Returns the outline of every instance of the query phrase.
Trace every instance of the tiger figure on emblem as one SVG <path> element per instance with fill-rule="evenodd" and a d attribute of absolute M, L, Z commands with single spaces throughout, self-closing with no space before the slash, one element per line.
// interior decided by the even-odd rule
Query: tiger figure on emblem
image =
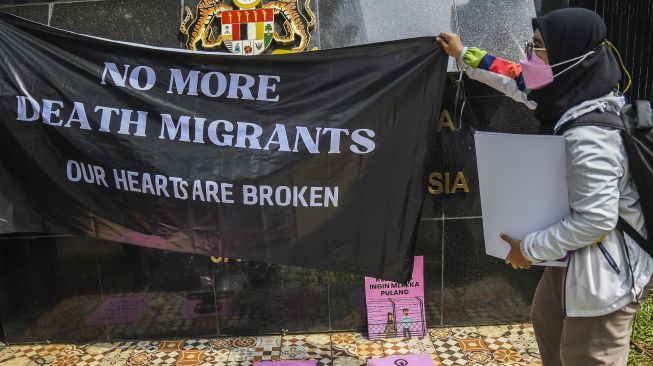
<path fill-rule="evenodd" d="M 305 0 L 304 7 L 305 17 L 299 9 L 298 0 L 272 0 L 262 4 L 262 0 L 233 0 L 235 8 L 220 0 L 200 0 L 195 15 L 189 7 L 185 7 L 186 15 L 180 26 L 180 32 L 186 36 L 186 48 L 190 50 L 216 50 L 223 46 L 233 53 L 243 55 L 256 55 L 261 54 L 269 48 L 273 41 L 280 46 L 293 46 L 290 52 L 301 52 L 307 50 L 311 37 L 310 31 L 315 27 L 316 21 L 315 15 L 311 9 L 311 0 Z M 278 30 L 275 20 L 283 25 L 283 31 Z"/>

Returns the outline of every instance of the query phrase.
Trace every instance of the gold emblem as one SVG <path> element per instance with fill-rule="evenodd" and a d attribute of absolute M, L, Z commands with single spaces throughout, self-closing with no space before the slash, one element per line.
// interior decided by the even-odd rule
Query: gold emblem
<path fill-rule="evenodd" d="M 258 5 L 260 4 L 261 0 L 233 0 L 235 5 L 241 9 L 250 9 L 254 8 Z"/>
<path fill-rule="evenodd" d="M 305 0 L 304 5 L 305 17 L 301 12 L 298 4 L 299 0 L 271 0 L 261 4 L 263 0 L 233 0 L 234 6 L 228 5 L 222 0 L 200 0 L 195 15 L 189 7 L 185 7 L 186 15 L 180 26 L 180 32 L 186 36 L 186 48 L 192 50 L 218 50 L 223 47 L 236 54 L 243 55 L 257 55 L 266 51 L 273 42 L 279 46 L 293 46 L 287 51 L 294 52 L 301 52 L 308 49 L 311 36 L 310 31 L 316 25 L 316 18 L 311 9 L 311 0 Z"/>

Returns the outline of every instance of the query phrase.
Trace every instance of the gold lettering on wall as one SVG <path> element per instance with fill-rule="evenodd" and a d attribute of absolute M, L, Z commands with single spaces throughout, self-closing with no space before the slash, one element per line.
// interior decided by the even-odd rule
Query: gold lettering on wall
<path fill-rule="evenodd" d="M 224 263 L 228 263 L 230 260 L 230 259 L 226 257 L 222 257 L 212 256 L 210 258 L 213 263 L 217 264 Z M 243 260 L 239 259 L 235 259 L 236 262 L 240 262 Z M 233 259 L 231 260 L 233 261 L 235 260 Z"/>
<path fill-rule="evenodd" d="M 451 131 L 456 131 L 453 121 L 447 109 L 443 109 L 441 113 L 441 115 L 437 125 L 437 132 L 441 131 L 444 127 L 448 127 Z"/>
<path fill-rule="evenodd" d="M 429 176 L 429 181 L 428 192 L 433 195 L 446 194 L 453 194 L 460 192 L 469 193 L 469 187 L 463 172 L 461 171 L 456 173 L 448 173 L 432 172 Z M 453 174 L 455 174 L 453 181 L 451 180 Z"/>

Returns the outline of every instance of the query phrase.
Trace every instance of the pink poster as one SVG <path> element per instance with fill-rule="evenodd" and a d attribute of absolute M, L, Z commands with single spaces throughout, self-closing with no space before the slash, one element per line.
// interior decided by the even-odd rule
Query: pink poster
<path fill-rule="evenodd" d="M 435 366 L 435 364 L 431 358 L 428 354 L 418 354 L 416 355 L 408 355 L 394 356 L 368 360 L 368 366 Z"/>
<path fill-rule="evenodd" d="M 317 366 L 317 360 L 289 360 L 287 361 L 276 361 L 254 362 L 254 366 Z"/>
<path fill-rule="evenodd" d="M 412 277 L 408 284 L 404 284 L 367 277 L 365 279 L 365 290 L 368 320 L 368 333 L 370 339 L 424 336 L 426 331 L 423 273 L 423 256 L 415 256 Z"/>

